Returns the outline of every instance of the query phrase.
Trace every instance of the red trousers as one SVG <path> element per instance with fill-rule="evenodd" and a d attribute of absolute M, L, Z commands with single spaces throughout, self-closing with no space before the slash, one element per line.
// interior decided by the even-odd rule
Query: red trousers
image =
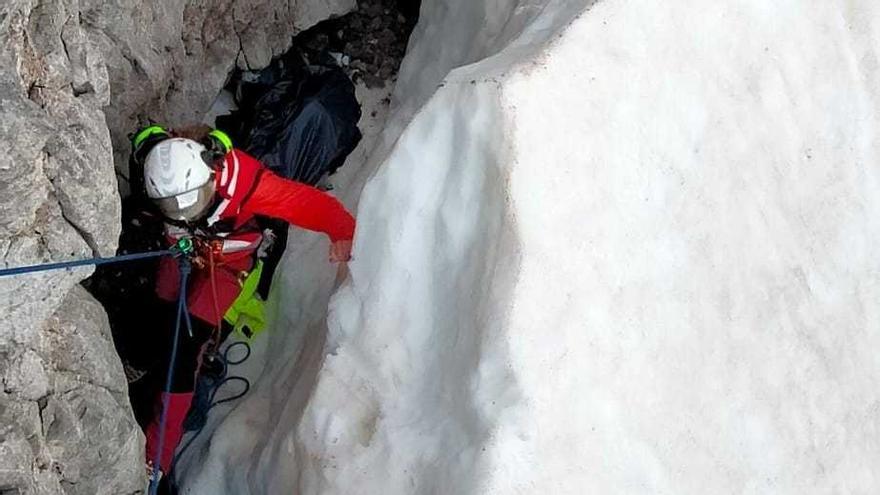
<path fill-rule="evenodd" d="M 163 392 L 158 398 L 156 404 L 157 412 L 147 428 L 146 433 L 146 462 L 153 462 L 156 458 L 157 452 L 160 448 L 160 427 L 161 409 L 166 401 L 168 409 L 165 426 L 164 440 L 161 445 L 161 453 L 159 457 L 159 466 L 154 466 L 154 469 L 158 469 L 166 473 L 170 470 L 175 451 L 183 435 L 183 424 L 192 402 L 193 393 L 173 393 L 167 394 Z"/>

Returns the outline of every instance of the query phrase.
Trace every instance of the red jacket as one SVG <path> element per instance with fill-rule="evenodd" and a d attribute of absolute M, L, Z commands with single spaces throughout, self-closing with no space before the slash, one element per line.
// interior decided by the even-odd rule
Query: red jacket
<path fill-rule="evenodd" d="M 188 308 L 193 315 L 214 325 L 219 325 L 222 316 L 238 295 L 240 288 L 237 277 L 239 272 L 251 270 L 253 252 L 258 248 L 262 238 L 262 232 L 253 220 L 256 215 L 277 218 L 306 229 L 327 234 L 332 241 L 352 239 L 355 227 L 355 220 L 337 199 L 313 187 L 277 176 L 248 154 L 234 149 L 226 155 L 222 169 L 216 178 L 216 191 L 222 199 L 208 218 L 209 235 L 223 240 L 223 252 L 221 264 L 214 272 L 214 281 L 206 270 L 194 271 L 189 286 Z M 163 299 L 173 302 L 179 295 L 179 275 L 176 260 L 166 257 L 161 260 L 156 283 L 157 294 Z M 169 224 L 165 228 L 170 241 L 174 241 L 190 232 Z M 213 298 L 215 292 L 217 296 L 216 305 Z"/>
<path fill-rule="evenodd" d="M 281 219 L 302 228 L 327 234 L 332 241 L 352 240 L 356 221 L 337 199 L 311 186 L 279 177 L 267 169 L 256 159 L 242 151 L 235 149 L 226 155 L 223 171 L 216 176 L 217 193 L 224 199 L 209 218 L 209 225 L 215 222 L 232 220 L 235 228 L 242 226 L 255 215 L 259 215 Z"/>
<path fill-rule="evenodd" d="M 223 253 L 235 257 L 234 252 L 249 255 L 258 247 L 262 237 L 259 229 L 249 225 L 256 215 L 280 219 L 298 227 L 327 234 L 331 241 L 352 240 L 356 223 L 353 217 L 337 199 L 311 186 L 277 176 L 261 164 L 257 159 L 238 149 L 234 149 L 225 156 L 222 170 L 215 175 L 216 189 L 221 201 L 209 215 L 207 223 L 213 234 L 224 239 Z M 176 239 L 185 233 L 170 225 L 168 231 L 169 238 Z"/>

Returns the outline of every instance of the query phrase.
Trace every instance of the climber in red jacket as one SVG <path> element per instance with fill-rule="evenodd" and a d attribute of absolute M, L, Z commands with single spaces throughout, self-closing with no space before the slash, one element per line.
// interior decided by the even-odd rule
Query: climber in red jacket
<path fill-rule="evenodd" d="M 193 337 L 183 334 L 178 341 L 178 353 L 171 393 L 159 398 L 154 419 L 147 428 L 147 463 L 158 457 L 161 471 L 168 472 L 176 448 L 183 434 L 183 423 L 191 404 L 202 353 L 223 323 L 224 316 L 239 296 L 242 280 L 254 267 L 257 250 L 263 241 L 263 231 L 255 219 L 259 216 L 280 219 L 298 227 L 326 234 L 330 241 L 329 258 L 330 262 L 343 263 L 350 259 L 355 220 L 337 199 L 313 187 L 277 176 L 250 155 L 233 147 L 228 137 L 220 131 L 198 128 L 174 132 L 153 125 L 139 132 L 133 140 L 133 163 L 142 168 L 143 174 L 131 173 L 143 178 L 143 190 L 164 217 L 167 241 L 172 244 L 182 237 L 194 238 L 202 248 L 187 287 L 187 302 L 195 329 Z M 169 302 L 177 300 L 180 290 L 177 260 L 166 258 L 160 264 L 156 285 L 158 297 Z M 162 403 L 167 403 L 168 411 L 161 451 L 159 446 L 160 430 L 159 417 Z"/>

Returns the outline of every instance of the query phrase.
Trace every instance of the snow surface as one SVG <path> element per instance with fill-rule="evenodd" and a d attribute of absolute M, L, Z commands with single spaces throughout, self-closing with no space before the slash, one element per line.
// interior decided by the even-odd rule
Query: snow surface
<path fill-rule="evenodd" d="M 208 433 L 183 460 L 184 493 L 877 493 L 880 489 L 880 189 L 878 122 L 880 115 L 880 5 L 870 1 L 604 1 L 425 0 L 387 119 L 365 120 L 374 129 L 339 181 L 341 196 L 358 211 L 359 224 L 350 276 L 334 294 L 335 272 L 326 262 L 326 241 L 308 233 L 295 235 L 271 300 L 278 318 L 242 371 L 257 381 L 247 399 L 213 413 Z"/>

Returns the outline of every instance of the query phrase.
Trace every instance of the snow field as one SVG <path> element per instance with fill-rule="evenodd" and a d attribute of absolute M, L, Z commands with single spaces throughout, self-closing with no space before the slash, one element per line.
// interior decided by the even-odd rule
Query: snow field
<path fill-rule="evenodd" d="M 358 230 L 350 275 L 328 303 L 335 284 L 323 240 L 309 234 L 295 235 L 273 299 L 279 317 L 248 365 L 257 384 L 247 399 L 211 419 L 214 434 L 186 475 L 188 493 L 871 493 L 878 490 L 880 330 L 880 178 L 877 171 L 879 7 L 868 1 L 782 2 L 685 0 L 671 5 L 638 0 L 589 2 L 426 0 L 395 93 L 395 106 L 371 153 L 356 152 L 340 193 L 352 205 L 358 200 Z"/>

